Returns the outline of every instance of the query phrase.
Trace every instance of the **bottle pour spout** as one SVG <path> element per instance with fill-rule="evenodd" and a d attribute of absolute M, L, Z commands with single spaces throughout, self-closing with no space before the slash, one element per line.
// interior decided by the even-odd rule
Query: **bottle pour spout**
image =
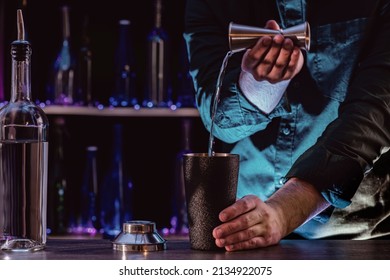
<path fill-rule="evenodd" d="M 17 11 L 17 40 L 20 41 L 24 41 L 25 39 L 25 32 L 23 16 L 22 11 L 23 10 L 19 9 Z"/>

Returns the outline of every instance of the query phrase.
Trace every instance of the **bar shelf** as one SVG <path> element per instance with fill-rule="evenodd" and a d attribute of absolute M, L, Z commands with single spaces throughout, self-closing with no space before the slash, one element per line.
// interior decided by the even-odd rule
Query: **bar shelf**
<path fill-rule="evenodd" d="M 108 107 L 100 108 L 96 107 L 78 106 L 71 106 L 51 105 L 43 107 L 43 109 L 47 115 L 51 116 L 85 116 L 108 117 L 199 117 L 198 109 L 194 108 L 179 108 L 175 109 L 167 108 L 144 108 L 118 107 Z"/>

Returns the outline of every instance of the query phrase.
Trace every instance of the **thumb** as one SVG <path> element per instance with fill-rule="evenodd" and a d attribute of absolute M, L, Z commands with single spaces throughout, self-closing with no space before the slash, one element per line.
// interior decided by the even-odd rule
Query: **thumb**
<path fill-rule="evenodd" d="M 280 28 L 278 24 L 275 20 L 271 20 L 267 21 L 265 28 L 275 30 L 280 30 Z"/>

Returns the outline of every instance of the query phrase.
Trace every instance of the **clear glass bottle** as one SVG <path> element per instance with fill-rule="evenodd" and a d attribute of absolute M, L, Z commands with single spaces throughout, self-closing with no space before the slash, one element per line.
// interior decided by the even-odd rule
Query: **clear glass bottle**
<path fill-rule="evenodd" d="M 130 21 L 126 19 L 119 20 L 119 28 L 118 41 L 115 59 L 115 85 L 113 93 L 109 99 L 109 105 L 116 107 L 123 107 L 136 106 L 138 102 L 136 95 L 136 89 L 135 85 L 136 75 L 134 68 L 135 63 L 134 59 L 132 42 L 131 38 Z"/>
<path fill-rule="evenodd" d="M 170 107 L 172 104 L 172 89 L 169 81 L 170 79 L 168 65 L 169 52 L 168 39 L 168 34 L 162 26 L 162 0 L 155 0 L 155 12 L 154 25 L 147 39 L 147 60 L 148 58 L 147 71 L 146 88 L 145 97 L 142 106 L 151 108 L 154 107 Z"/>
<path fill-rule="evenodd" d="M 69 12 L 69 6 L 61 6 L 62 18 L 62 45 L 60 50 L 55 60 L 53 68 L 53 84 L 51 90 L 50 89 L 52 97 L 48 97 L 56 104 L 61 105 L 70 105 L 74 103 L 75 77 L 75 59 L 71 49 L 70 25 Z"/>
<path fill-rule="evenodd" d="M 22 11 L 18 9 L 17 16 L 18 37 L 11 45 L 12 64 L 11 83 L 11 101 L 0 110 L 0 235 L 1 249 L 15 251 L 32 251 L 44 249 L 46 241 L 46 223 L 48 144 L 47 134 L 49 125 L 47 117 L 40 107 L 36 106 L 31 98 L 30 67 L 31 46 L 25 39 Z"/>
<path fill-rule="evenodd" d="M 109 168 L 103 179 L 100 194 L 100 218 L 104 238 L 111 239 L 118 235 L 121 231 L 124 222 L 132 220 L 133 216 L 133 184 L 131 178 L 124 169 L 122 140 L 123 136 L 123 125 L 118 123 L 113 126 L 113 137 L 111 159 Z"/>

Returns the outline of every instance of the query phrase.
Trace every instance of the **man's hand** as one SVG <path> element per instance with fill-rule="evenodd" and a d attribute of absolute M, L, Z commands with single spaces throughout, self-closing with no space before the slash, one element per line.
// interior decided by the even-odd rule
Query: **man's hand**
<path fill-rule="evenodd" d="M 233 251 L 245 249 L 250 249 L 277 244 L 283 236 L 279 219 L 275 210 L 262 201 L 257 196 L 249 195 L 238 200 L 231 206 L 227 208 L 220 213 L 219 217 L 223 224 L 215 228 L 213 232 L 213 235 L 216 240 L 216 245 L 219 247 L 224 247 L 228 251 Z"/>
<path fill-rule="evenodd" d="M 291 79 L 296 75 L 297 75 L 302 68 L 304 60 L 303 55 L 300 49 L 294 45 L 292 40 L 281 35 L 277 35 L 272 39 L 271 37 L 265 36 L 259 39 L 255 46 L 247 50 L 243 57 L 241 66 L 242 70 L 253 75 L 254 79 L 257 81 L 261 81 L 265 80 L 271 83 L 276 83 L 285 80 Z M 277 23 L 273 20 L 267 22 L 266 28 L 276 30 L 280 29 Z"/>
<path fill-rule="evenodd" d="M 244 197 L 222 211 L 219 216 L 222 224 L 213 230 L 213 235 L 216 240 L 217 247 L 224 247 L 228 251 L 232 251 L 265 247 L 276 244 L 284 237 L 311 218 L 327 208 L 330 205 L 312 185 L 302 180 L 295 178 L 291 178 L 283 187 L 276 192 L 265 202 L 261 201 L 257 196 L 249 195 Z"/>

